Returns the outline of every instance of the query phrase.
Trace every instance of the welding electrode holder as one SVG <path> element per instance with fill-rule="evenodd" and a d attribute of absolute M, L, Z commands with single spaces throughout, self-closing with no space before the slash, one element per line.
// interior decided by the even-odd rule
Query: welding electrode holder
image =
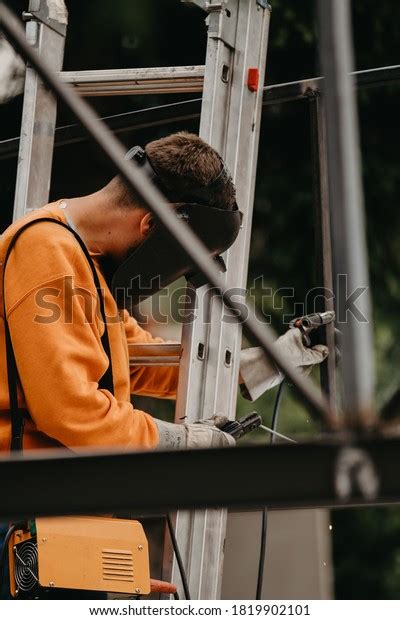
<path fill-rule="evenodd" d="M 325 312 L 308 314 L 294 319 L 289 323 L 289 329 L 298 328 L 302 334 L 303 344 L 308 347 L 310 347 L 317 343 L 312 343 L 311 334 L 312 332 L 325 325 L 332 323 L 335 319 L 335 311 L 327 311 Z"/>
<path fill-rule="evenodd" d="M 239 439 L 245 435 L 260 427 L 262 423 L 262 419 L 260 415 L 254 412 L 235 420 L 231 420 L 224 424 L 220 429 L 224 432 L 232 436 L 235 440 Z"/>

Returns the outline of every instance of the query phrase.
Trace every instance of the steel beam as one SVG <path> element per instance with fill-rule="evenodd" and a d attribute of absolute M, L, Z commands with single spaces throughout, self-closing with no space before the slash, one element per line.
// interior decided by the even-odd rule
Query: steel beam
<path fill-rule="evenodd" d="M 316 265 L 316 295 L 313 308 L 307 308 L 307 312 L 318 311 L 334 311 L 332 248 L 329 196 L 325 109 L 323 99 L 319 93 L 314 93 L 309 96 L 313 174 L 314 206 L 315 213 Z M 333 322 L 323 329 L 323 343 L 327 345 L 329 350 L 329 355 L 326 361 L 321 364 L 320 371 L 322 388 L 329 398 L 332 410 L 336 410 L 336 396 L 337 386 L 336 365 L 335 326 Z"/>
<path fill-rule="evenodd" d="M 266 86 L 264 90 L 264 105 L 273 105 L 308 98 L 311 93 L 323 93 L 325 89 L 325 78 L 320 76 L 320 77 L 311 78 L 274 85 Z M 400 65 L 389 66 L 359 71 L 351 71 L 349 74 L 353 81 L 353 85 L 359 89 L 376 88 L 400 83 Z"/>
<path fill-rule="evenodd" d="M 325 99 L 327 123 L 329 180 L 331 202 L 332 238 L 334 254 L 337 318 L 338 325 L 343 333 L 342 344 L 343 409 L 348 424 L 355 426 L 368 426 L 374 422 L 373 415 L 374 389 L 372 321 L 366 240 L 357 109 L 354 81 L 351 75 L 353 64 L 350 6 L 349 0 L 334 2 L 319 0 L 320 48 L 323 71 L 325 75 Z M 347 310 L 346 301 L 351 295 L 357 295 L 357 314 L 355 306 Z M 364 292 L 358 297 L 359 290 Z"/>
<path fill-rule="evenodd" d="M 26 75 L 17 172 L 16 189 L 14 205 L 14 220 L 22 216 L 28 210 L 40 207 L 48 202 L 50 185 L 57 106 L 55 97 L 45 86 L 33 67 L 27 64 Z M 30 0 L 29 13 L 25 14 L 27 40 L 39 53 L 45 57 L 52 70 L 60 70 L 63 60 L 67 19 L 67 10 L 62 0 Z"/>
<path fill-rule="evenodd" d="M 229 449 L 184 451 L 172 452 L 101 453 L 97 452 L 74 454 L 70 452 L 50 451 L 22 456 L 0 457 L 0 474 L 3 500 L 0 504 L 0 519 L 4 521 L 42 515 L 86 514 L 104 512 L 127 512 L 138 514 L 164 514 L 169 510 L 223 506 L 255 508 L 266 505 L 271 509 L 309 508 L 328 507 L 332 508 L 400 503 L 400 439 L 385 440 L 381 439 L 359 441 L 348 437 L 346 443 L 329 442 L 289 445 L 284 444 L 265 447 L 260 445 Z M 204 472 L 216 472 L 211 477 Z M 165 472 L 165 479 L 159 472 Z"/>

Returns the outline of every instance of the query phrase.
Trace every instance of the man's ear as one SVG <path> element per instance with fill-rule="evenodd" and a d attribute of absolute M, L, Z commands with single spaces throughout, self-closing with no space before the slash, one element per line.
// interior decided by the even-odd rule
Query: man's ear
<path fill-rule="evenodd" d="M 148 212 L 143 217 L 140 222 L 140 233 L 143 237 L 147 237 L 148 235 L 151 231 L 154 225 L 154 218 L 152 214 Z"/>

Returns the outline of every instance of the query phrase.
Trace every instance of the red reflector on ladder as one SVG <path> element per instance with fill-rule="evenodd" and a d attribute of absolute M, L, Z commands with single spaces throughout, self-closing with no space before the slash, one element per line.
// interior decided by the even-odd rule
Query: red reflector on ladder
<path fill-rule="evenodd" d="M 248 76 L 247 85 L 249 89 L 251 92 L 255 92 L 258 90 L 259 82 L 259 69 L 257 68 L 249 68 L 248 72 Z"/>

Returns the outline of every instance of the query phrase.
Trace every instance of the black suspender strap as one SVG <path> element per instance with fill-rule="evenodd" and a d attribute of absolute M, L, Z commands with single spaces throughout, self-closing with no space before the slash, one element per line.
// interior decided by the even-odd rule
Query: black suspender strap
<path fill-rule="evenodd" d="M 109 390 L 113 395 L 114 389 L 111 354 L 107 326 L 104 299 L 98 275 L 93 261 L 84 243 L 80 237 L 71 227 L 64 223 L 55 219 L 48 217 L 44 217 L 29 222 L 22 226 L 16 233 L 8 246 L 3 265 L 3 305 L 5 332 L 6 355 L 8 386 L 10 407 L 11 423 L 11 451 L 23 450 L 23 436 L 26 412 L 18 408 L 18 384 L 19 380 L 18 371 L 9 328 L 6 311 L 5 278 L 6 265 L 11 252 L 17 240 L 26 229 L 41 222 L 50 222 L 61 226 L 67 229 L 76 239 L 85 255 L 92 272 L 94 282 L 96 289 L 99 302 L 100 313 L 104 324 L 104 332 L 101 338 L 102 346 L 109 360 L 108 368 L 99 381 L 99 388 Z"/>

